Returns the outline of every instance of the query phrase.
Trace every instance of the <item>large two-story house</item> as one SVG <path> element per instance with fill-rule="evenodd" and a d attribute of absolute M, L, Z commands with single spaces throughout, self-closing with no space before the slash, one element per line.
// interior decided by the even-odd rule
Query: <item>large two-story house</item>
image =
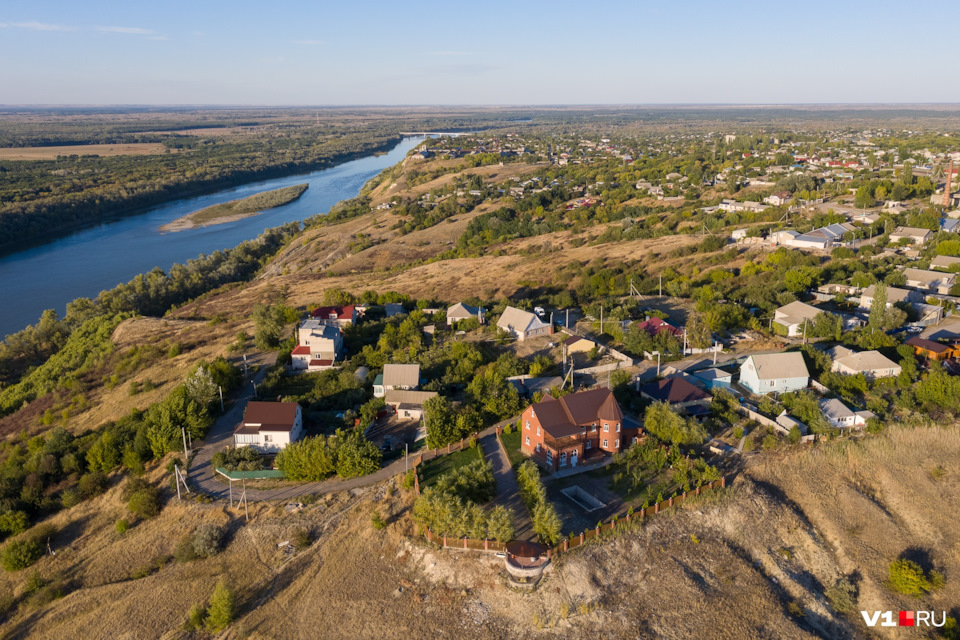
<path fill-rule="evenodd" d="M 333 367 L 336 360 L 340 357 L 343 347 L 342 334 L 339 328 L 315 319 L 305 321 L 299 328 L 298 335 L 298 345 L 291 353 L 291 367 L 295 370 L 319 371 Z"/>
<path fill-rule="evenodd" d="M 556 399 L 548 395 L 541 402 L 533 404 L 522 413 L 520 426 L 522 450 L 554 471 L 592 462 L 626 449 L 639 435 L 639 428 L 627 429 L 624 425 L 624 416 L 613 394 L 609 389 L 600 388 L 572 394 Z"/>
<path fill-rule="evenodd" d="M 317 307 L 311 313 L 311 317 L 323 324 L 340 328 L 341 330 L 357 322 L 358 310 L 354 305 L 348 305 L 346 306 L 335 306 Z"/>

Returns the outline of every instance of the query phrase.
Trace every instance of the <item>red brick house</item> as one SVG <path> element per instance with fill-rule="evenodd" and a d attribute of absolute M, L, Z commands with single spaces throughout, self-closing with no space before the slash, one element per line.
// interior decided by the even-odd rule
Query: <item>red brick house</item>
<path fill-rule="evenodd" d="M 624 429 L 623 414 L 610 389 L 601 388 L 576 393 L 556 399 L 548 395 L 541 402 L 533 404 L 521 414 L 521 450 L 554 471 L 595 462 L 604 456 L 619 452 L 630 446 L 639 434 L 639 428 Z"/>

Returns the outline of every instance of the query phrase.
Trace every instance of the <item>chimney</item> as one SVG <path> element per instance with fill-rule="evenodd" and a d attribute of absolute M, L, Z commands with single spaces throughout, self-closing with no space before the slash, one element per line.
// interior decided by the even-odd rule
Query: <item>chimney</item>
<path fill-rule="evenodd" d="M 951 205 L 951 198 L 952 182 L 954 163 L 951 158 L 947 171 L 946 181 L 942 203 L 942 207 L 949 208 Z"/>

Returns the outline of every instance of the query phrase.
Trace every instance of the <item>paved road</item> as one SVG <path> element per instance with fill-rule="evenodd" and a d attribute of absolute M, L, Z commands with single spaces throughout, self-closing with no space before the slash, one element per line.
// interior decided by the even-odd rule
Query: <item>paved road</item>
<path fill-rule="evenodd" d="M 223 478 L 218 479 L 211 464 L 212 456 L 216 451 L 233 444 L 233 430 L 242 419 L 247 404 L 254 396 L 253 383 L 260 385 L 268 370 L 275 362 L 277 354 L 271 353 L 249 361 L 262 367 L 241 392 L 230 409 L 216 421 L 191 462 L 188 478 L 190 488 L 215 498 L 227 500 L 230 495 L 230 488 Z M 292 486 L 266 490 L 259 490 L 248 486 L 247 499 L 254 501 L 293 499 L 303 495 L 333 493 L 372 485 L 403 473 L 407 467 L 406 461 L 401 458 L 372 474 L 356 478 L 344 479 L 336 477 L 318 482 L 303 483 Z M 480 432 L 480 440 L 495 434 L 495 428 L 512 421 L 507 419 Z M 242 490 L 240 481 L 234 481 L 233 499 L 238 499 Z"/>
<path fill-rule="evenodd" d="M 496 497 L 492 504 L 504 506 L 513 513 L 515 529 L 515 539 L 522 540 L 532 540 L 537 537 L 532 528 L 532 523 L 529 512 L 520 495 L 520 489 L 508 457 L 499 443 L 494 430 L 488 434 L 481 437 L 479 441 L 485 457 L 493 466 L 496 489 Z"/>

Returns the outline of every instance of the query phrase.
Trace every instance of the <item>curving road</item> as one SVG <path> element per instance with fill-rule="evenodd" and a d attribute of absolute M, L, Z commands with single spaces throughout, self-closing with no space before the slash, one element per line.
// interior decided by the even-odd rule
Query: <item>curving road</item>
<path fill-rule="evenodd" d="M 276 353 L 267 353 L 248 359 L 248 364 L 260 364 L 260 370 L 244 387 L 229 410 L 218 418 L 192 459 L 188 474 L 188 484 L 191 490 L 196 490 L 215 498 L 225 500 L 230 496 L 229 484 L 217 478 L 211 460 L 216 451 L 233 444 L 233 431 L 242 419 L 247 403 L 254 398 L 254 384 L 260 385 L 268 369 L 276 362 Z M 293 486 L 262 490 L 247 487 L 247 499 L 255 501 L 292 499 L 304 495 L 333 493 L 372 485 L 403 473 L 407 467 L 405 460 L 401 458 L 372 474 L 356 478 L 344 479 L 336 477 L 318 482 L 303 483 Z M 487 428 L 479 433 L 481 443 L 491 437 L 496 445 L 495 428 L 517 419 L 513 418 Z M 238 482 L 233 491 L 234 500 L 238 499 L 242 490 Z"/>

